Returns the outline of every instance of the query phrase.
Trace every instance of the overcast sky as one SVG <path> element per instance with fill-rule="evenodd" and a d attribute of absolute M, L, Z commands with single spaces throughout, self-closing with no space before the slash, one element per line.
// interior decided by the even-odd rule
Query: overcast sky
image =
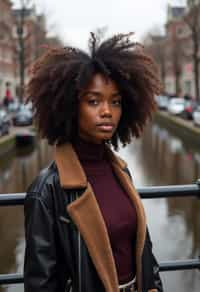
<path fill-rule="evenodd" d="M 162 27 L 166 20 L 167 3 L 175 4 L 179 3 L 184 4 L 185 0 L 107 0 L 35 0 L 39 9 L 47 14 L 48 18 L 48 25 L 49 29 L 56 31 L 65 42 L 84 48 L 86 48 L 87 40 L 90 32 L 100 27 L 108 27 L 107 35 L 120 32 L 124 32 L 135 31 L 135 40 L 139 40 L 143 37 L 145 33 L 157 27 Z M 20 0 L 13 0 L 14 4 Z"/>

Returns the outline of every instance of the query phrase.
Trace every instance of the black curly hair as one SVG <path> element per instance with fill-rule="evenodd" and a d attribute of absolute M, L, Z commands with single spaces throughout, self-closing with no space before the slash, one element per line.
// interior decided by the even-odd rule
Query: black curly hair
<path fill-rule="evenodd" d="M 78 101 L 79 92 L 86 87 L 96 73 L 101 73 L 104 77 L 116 82 L 122 97 L 122 116 L 116 131 L 109 143 L 117 150 L 119 141 L 124 145 L 130 142 L 132 136 L 139 137 L 147 121 L 156 109 L 155 95 L 160 93 L 161 87 L 157 67 L 151 57 L 144 53 L 143 47 L 139 44 L 131 41 L 131 37 L 132 33 L 126 34 L 118 34 L 104 41 L 100 40 L 96 34 L 92 33 L 89 42 L 89 54 L 77 48 L 70 47 L 60 48 L 48 48 L 47 52 L 33 64 L 31 71 L 32 75 L 27 87 L 28 101 L 32 101 L 34 110 L 35 119 L 42 137 L 46 137 L 50 145 L 57 144 L 62 144 L 66 142 L 72 142 L 77 125 Z"/>

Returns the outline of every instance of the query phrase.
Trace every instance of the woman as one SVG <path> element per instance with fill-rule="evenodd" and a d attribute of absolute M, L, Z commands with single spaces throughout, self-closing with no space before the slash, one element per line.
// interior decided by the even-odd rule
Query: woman
<path fill-rule="evenodd" d="M 163 291 L 158 271 L 158 265 L 152 253 L 152 246 L 146 226 L 145 213 L 140 199 L 132 183 L 126 163 L 116 156 L 111 149 L 112 145 L 116 151 L 120 142 L 124 145 L 131 142 L 132 137 L 139 137 L 147 120 L 155 109 L 154 95 L 159 92 L 160 86 L 155 65 L 138 44 L 131 42 L 130 38 L 131 34 L 115 36 L 101 43 L 93 33 L 89 42 L 90 54 L 70 47 L 50 50 L 33 66 L 33 74 L 28 86 L 28 94 L 33 103 L 36 121 L 42 137 L 47 138 L 49 144 L 55 146 L 54 160 L 49 167 L 43 170 L 28 189 L 25 204 L 25 227 L 26 245 L 24 273 L 25 292 L 62 292 L 66 291 L 81 292 L 107 292 L 130 291 L 147 292 Z"/>

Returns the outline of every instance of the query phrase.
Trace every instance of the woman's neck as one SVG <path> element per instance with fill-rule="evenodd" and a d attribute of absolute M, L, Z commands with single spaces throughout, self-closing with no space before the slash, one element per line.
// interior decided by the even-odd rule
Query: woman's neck
<path fill-rule="evenodd" d="M 83 161 L 96 161 L 103 160 L 105 152 L 105 144 L 104 142 L 100 144 L 96 144 L 92 142 L 84 140 L 84 139 L 79 137 L 79 138 L 76 139 L 73 144 L 75 150 L 78 155 L 80 160 Z"/>

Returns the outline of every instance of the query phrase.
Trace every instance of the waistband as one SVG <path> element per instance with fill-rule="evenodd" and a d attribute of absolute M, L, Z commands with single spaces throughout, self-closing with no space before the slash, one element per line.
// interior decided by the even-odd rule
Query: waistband
<path fill-rule="evenodd" d="M 136 276 L 135 278 L 127 283 L 119 285 L 120 292 L 121 291 L 132 291 L 134 292 L 135 290 Z"/>

